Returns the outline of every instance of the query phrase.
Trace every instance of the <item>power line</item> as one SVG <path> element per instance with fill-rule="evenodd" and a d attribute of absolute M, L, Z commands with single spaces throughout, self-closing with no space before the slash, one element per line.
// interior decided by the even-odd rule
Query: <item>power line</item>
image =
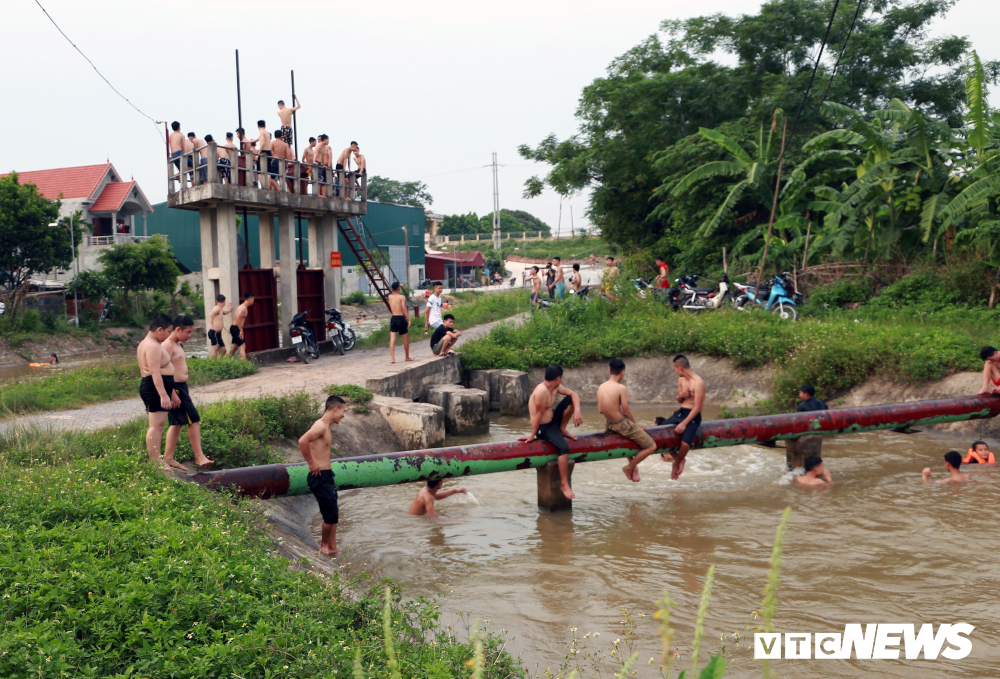
<path fill-rule="evenodd" d="M 826 31 L 817 56 L 812 74 L 801 104 L 794 120 L 791 137 L 794 137 L 800 117 L 804 109 L 820 63 L 830 32 L 839 4 L 840 0 L 835 0 L 834 6 L 827 27 Z"/>
<path fill-rule="evenodd" d="M 834 80 L 836 76 L 842 59 L 846 51 L 847 45 L 855 27 L 856 22 L 858 18 L 863 4 L 863 0 L 858 0 L 856 10 L 850 28 L 839 55 L 826 89 L 820 100 L 820 105 L 825 101 Z"/>
<path fill-rule="evenodd" d="M 110 88 L 138 112 L 147 118 L 156 125 L 158 130 L 158 121 L 141 110 L 111 84 L 108 80 L 97 68 L 94 64 L 65 33 L 54 20 L 44 7 L 40 4 L 39 0 L 34 0 L 40 9 L 44 12 L 51 22 L 63 36 L 92 67 L 99 76 L 108 84 Z"/>

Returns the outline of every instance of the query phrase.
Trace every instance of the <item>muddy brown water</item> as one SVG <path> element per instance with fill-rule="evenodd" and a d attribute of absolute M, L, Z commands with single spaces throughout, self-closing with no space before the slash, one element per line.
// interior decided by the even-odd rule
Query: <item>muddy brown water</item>
<path fill-rule="evenodd" d="M 749 446 L 693 451 L 680 481 L 670 481 L 670 466 L 652 458 L 641 465 L 641 483 L 627 482 L 616 460 L 577 465 L 572 484 L 577 495 L 572 512 L 546 513 L 536 507 L 536 472 L 531 470 L 476 476 L 446 482 L 445 487 L 467 486 L 478 502 L 460 494 L 438 503 L 439 521 L 405 514 L 417 484 L 342 492 L 338 542 L 351 564 L 402 583 L 407 597 L 444 595 L 445 623 L 465 612 L 509 633 L 507 649 L 519 655 L 532 676 L 558 669 L 571 648 L 607 654 L 622 635 L 622 606 L 636 617 L 637 678 L 661 676 L 648 659 L 660 657 L 654 604 L 666 588 L 675 604 L 671 620 L 677 632 L 675 645 L 686 668 L 702 584 L 709 565 L 717 567 L 699 664 L 726 645 L 725 656 L 735 659 L 726 677 L 761 677 L 761 663 L 732 641 L 720 639 L 755 623 L 751 614 L 760 608 L 776 525 L 785 506 L 793 509 L 784 545 L 775 629 L 780 632 L 841 632 L 849 623 L 968 623 L 974 625 L 971 654 L 963 660 L 778 660 L 770 665 L 778 677 L 1000 677 L 1000 582 L 998 578 L 1000 477 L 994 468 L 970 469 L 976 482 L 959 487 L 922 485 L 919 472 L 928 465 L 940 479 L 943 452 L 968 445 L 932 432 L 907 435 L 879 431 L 826 439 L 823 454 L 837 484 L 828 491 L 807 491 L 791 486 L 782 451 Z M 487 436 L 449 439 L 449 444 L 510 440 L 530 430 L 527 419 L 499 417 Z M 583 431 L 597 431 L 604 423 L 594 406 L 585 406 Z M 635 406 L 636 417 L 647 423 L 668 408 Z M 581 658 L 581 666 L 589 676 L 593 668 Z"/>
<path fill-rule="evenodd" d="M 20 364 L 0 367 L 0 382 L 27 377 L 41 377 L 60 372 L 65 372 L 104 361 L 115 361 L 124 359 L 135 354 L 134 350 L 125 349 L 121 350 L 104 350 L 89 352 L 83 352 L 65 357 L 60 356 L 60 363 L 54 366 L 31 367 L 27 364 Z"/>

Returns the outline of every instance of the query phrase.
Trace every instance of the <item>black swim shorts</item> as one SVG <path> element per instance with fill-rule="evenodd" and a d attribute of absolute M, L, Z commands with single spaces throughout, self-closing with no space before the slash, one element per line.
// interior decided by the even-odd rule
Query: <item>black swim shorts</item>
<path fill-rule="evenodd" d="M 339 171 L 339 170 L 343 170 L 344 168 L 343 164 L 339 163 L 337 163 L 335 169 Z"/>
<path fill-rule="evenodd" d="M 152 376 L 146 376 L 141 379 L 139 390 L 140 397 L 144 404 L 147 412 L 151 413 L 162 412 L 167 412 L 161 407 L 160 396 L 154 384 Z M 168 398 L 170 398 L 174 389 L 174 379 L 172 375 L 161 375 L 163 383 Z"/>
<path fill-rule="evenodd" d="M 319 470 L 319 474 L 310 473 L 307 477 L 307 485 L 316 498 L 324 524 L 337 524 L 339 520 L 339 515 L 336 486 L 333 472 L 329 469 Z"/>
<path fill-rule="evenodd" d="M 407 317 L 400 315 L 393 315 L 390 320 L 390 331 L 402 335 L 408 334 L 408 326 Z"/>
<path fill-rule="evenodd" d="M 186 382 L 174 382 L 174 390 L 180 400 L 180 407 L 172 409 L 168 412 L 168 422 L 170 426 L 181 425 L 187 425 L 199 422 L 200 418 L 197 410 L 190 397 L 188 390 L 188 386 Z"/>
<path fill-rule="evenodd" d="M 566 410 L 572 403 L 572 396 L 565 396 L 563 400 L 553 409 L 553 416 L 550 422 L 539 426 L 537 431 L 536 438 L 544 440 L 552 444 L 557 449 L 559 456 L 569 454 L 569 447 L 561 430 L 563 418 Z"/>
<path fill-rule="evenodd" d="M 700 413 L 689 422 L 681 436 L 682 441 L 690 446 L 697 434 L 702 420 L 702 415 Z M 689 408 L 680 408 L 672 414 L 670 418 L 658 423 L 664 425 L 676 425 L 681 423 L 687 418 L 691 411 Z"/>
<path fill-rule="evenodd" d="M 234 324 L 230 326 L 231 341 L 234 346 L 241 346 L 245 343 L 245 339 L 240 337 L 240 331 L 239 327 Z"/>
<path fill-rule="evenodd" d="M 224 343 L 220 332 L 213 329 L 209 329 L 207 334 L 211 346 L 216 347 L 224 347 Z"/>

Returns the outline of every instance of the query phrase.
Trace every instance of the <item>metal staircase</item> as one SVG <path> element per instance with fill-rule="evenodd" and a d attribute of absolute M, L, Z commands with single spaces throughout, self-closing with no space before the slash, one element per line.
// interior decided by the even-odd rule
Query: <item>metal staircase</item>
<path fill-rule="evenodd" d="M 373 287 L 388 309 L 388 302 L 387 298 L 390 293 L 390 282 L 385 277 L 382 267 L 387 268 L 394 281 L 399 281 L 398 277 L 392 269 L 383 253 L 360 217 L 356 217 L 337 220 L 338 229 L 357 260 L 360 267 L 371 282 Z M 382 265 L 372 256 L 373 251 L 378 252 Z"/>

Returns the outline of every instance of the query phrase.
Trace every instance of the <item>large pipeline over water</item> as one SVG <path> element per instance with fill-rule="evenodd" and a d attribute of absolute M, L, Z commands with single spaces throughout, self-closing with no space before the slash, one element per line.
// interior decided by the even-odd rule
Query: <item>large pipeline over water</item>
<path fill-rule="evenodd" d="M 1000 395 L 979 395 L 960 398 L 711 421 L 703 422 L 692 448 L 711 448 L 797 438 L 809 434 L 835 435 L 996 417 L 1000 412 Z M 492 473 L 540 467 L 557 458 L 554 447 L 547 442 L 535 440 L 529 443 L 506 442 L 391 453 L 331 460 L 338 490 L 384 486 L 424 480 Z M 268 465 L 194 474 L 189 479 L 214 489 L 235 488 L 248 495 L 264 498 L 308 493 L 306 463 Z M 601 432 L 580 435 L 577 441 L 569 441 L 570 458 L 578 463 L 632 456 L 639 446 L 620 436 Z M 661 452 L 676 451 L 680 444 L 680 436 L 669 426 L 647 428 Z"/>

